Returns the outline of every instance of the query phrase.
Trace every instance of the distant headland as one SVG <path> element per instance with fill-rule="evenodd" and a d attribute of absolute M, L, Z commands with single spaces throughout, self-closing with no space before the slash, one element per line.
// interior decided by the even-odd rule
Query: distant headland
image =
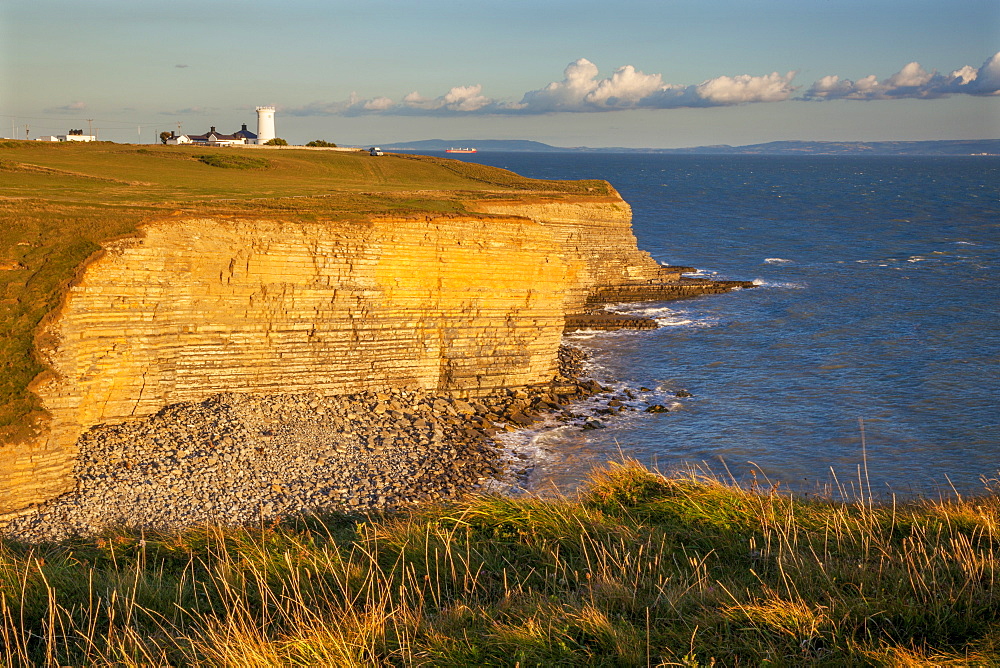
<path fill-rule="evenodd" d="M 963 140 L 893 141 L 864 142 L 860 141 L 777 141 L 741 146 L 717 145 L 668 149 L 664 148 L 590 147 L 558 147 L 535 141 L 525 140 L 485 140 L 459 139 L 445 140 L 433 139 L 427 140 L 396 143 L 386 146 L 386 150 L 403 151 L 443 151 L 454 145 L 474 146 L 480 151 L 511 152 L 608 152 L 662 154 L 739 155 L 912 155 L 940 156 L 1000 155 L 1000 139 Z"/>

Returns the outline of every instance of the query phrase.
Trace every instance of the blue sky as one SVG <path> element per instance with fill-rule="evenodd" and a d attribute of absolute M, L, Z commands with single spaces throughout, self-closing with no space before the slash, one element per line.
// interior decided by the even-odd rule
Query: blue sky
<path fill-rule="evenodd" d="M 210 124 L 230 133 L 244 123 L 255 128 L 254 106 L 276 104 L 277 133 L 295 144 L 318 138 L 345 144 L 369 145 L 421 139 L 524 138 L 558 145 L 675 147 L 711 144 L 743 144 L 785 139 L 832 140 L 903 140 L 1000 137 L 1000 4 L 995 0 L 530 0 L 283 0 L 214 0 L 161 2 L 153 0 L 4 0 L 0 7 L 0 134 L 53 134 L 93 126 L 104 140 L 150 142 L 159 130 L 206 131 Z"/>

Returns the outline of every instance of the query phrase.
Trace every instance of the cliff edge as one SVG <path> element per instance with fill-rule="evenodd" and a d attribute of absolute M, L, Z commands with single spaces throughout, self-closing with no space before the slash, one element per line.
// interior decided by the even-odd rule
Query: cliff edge
<path fill-rule="evenodd" d="M 500 389 L 544 384 L 554 377 L 561 334 L 570 320 L 584 318 L 595 303 L 608 300 L 685 296 L 728 289 L 730 284 L 684 282 L 678 269 L 665 268 L 637 249 L 628 205 L 608 186 L 568 192 L 540 182 L 511 183 L 513 175 L 478 167 L 461 187 L 435 191 L 419 188 L 421 203 L 408 212 L 337 211 L 344 198 L 310 199 L 310 206 L 297 212 L 246 206 L 246 196 L 227 209 L 211 198 L 192 210 L 143 211 L 133 233 L 105 238 L 64 284 L 57 305 L 34 330 L 34 356 L 45 367 L 29 387 L 45 411 L 29 433 L 0 445 L 0 516 L 54 497 L 72 488 L 77 439 L 90 427 L 149 416 L 172 404 L 199 401 L 221 393 L 338 395 L 405 388 L 477 398 Z M 448 178 L 466 168 L 447 161 L 404 158 L 417 171 L 435 166 Z M 334 156 L 319 165 L 326 168 L 339 159 L 353 169 L 383 169 L 385 165 L 353 156 Z M 399 196 L 399 188 L 391 193 L 351 193 L 349 200 L 371 202 Z"/>

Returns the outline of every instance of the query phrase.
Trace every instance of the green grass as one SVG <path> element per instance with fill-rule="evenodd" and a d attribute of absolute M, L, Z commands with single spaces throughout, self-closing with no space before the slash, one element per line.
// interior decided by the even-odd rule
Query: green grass
<path fill-rule="evenodd" d="M 198 160 L 203 163 L 211 166 L 228 169 L 239 169 L 243 170 L 252 169 L 265 169 L 271 166 L 271 162 L 263 158 L 236 154 L 216 154 L 199 155 Z"/>
<path fill-rule="evenodd" d="M 796 499 L 770 492 L 745 490 L 693 475 L 665 478 L 630 463 L 597 473 L 579 500 L 476 496 L 449 506 L 426 506 L 390 515 L 310 517 L 251 529 L 206 529 L 176 534 L 108 533 L 98 539 L 35 546 L 0 544 L 0 639 L 8 649 L 8 665 L 208 665 L 217 666 L 329 665 L 541 666 L 754 665 L 998 665 L 1000 661 L 1000 605 L 996 576 L 1000 503 L 994 490 L 974 499 L 885 505 Z"/>
<path fill-rule="evenodd" d="M 0 266 L 17 262 L 21 268 L 0 271 L 0 442 L 25 436 L 35 416 L 41 415 L 38 401 L 26 387 L 43 368 L 33 353 L 33 339 L 39 322 L 58 305 L 65 288 L 83 262 L 106 240 L 135 233 L 142 222 L 179 212 L 197 215 L 230 215 L 298 221 L 343 223 L 376 215 L 424 213 L 464 213 L 464 199 L 487 197 L 552 197 L 607 196 L 614 191 L 602 181 L 559 182 L 530 180 L 505 170 L 437 158 L 391 155 L 374 158 L 365 153 L 290 150 L 259 152 L 248 149 L 212 149 L 177 146 L 137 146 L 108 143 L 60 143 L 0 141 Z"/>

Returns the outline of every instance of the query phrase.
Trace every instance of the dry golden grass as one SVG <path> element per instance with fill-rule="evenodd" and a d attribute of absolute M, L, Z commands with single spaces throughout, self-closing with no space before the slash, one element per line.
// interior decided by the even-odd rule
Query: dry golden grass
<path fill-rule="evenodd" d="M 306 665 L 494 666 L 849 665 L 996 665 L 1000 660 L 1000 599 L 996 587 L 998 498 L 992 493 L 970 500 L 887 505 L 808 500 L 728 486 L 696 475 L 665 478 L 629 462 L 599 473 L 578 500 L 476 496 L 450 506 L 427 506 L 390 515 L 309 517 L 252 529 L 209 528 L 177 534 L 109 533 L 100 538 L 49 545 L 0 544 L 0 633 L 8 665 L 178 665 L 245 666 Z"/>

